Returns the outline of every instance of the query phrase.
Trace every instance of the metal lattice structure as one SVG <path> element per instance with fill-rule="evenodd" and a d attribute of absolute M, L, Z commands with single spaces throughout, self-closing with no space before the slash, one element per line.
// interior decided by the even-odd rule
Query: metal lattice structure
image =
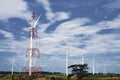
<path fill-rule="evenodd" d="M 39 64 L 40 62 L 40 53 L 39 49 L 37 45 L 38 45 L 38 36 L 36 26 L 38 21 L 40 17 L 40 15 L 37 19 L 37 21 L 35 15 L 33 12 L 31 23 L 30 21 L 29 34 L 30 34 L 29 43 L 29 48 L 27 48 L 26 52 L 26 56 L 25 57 L 27 61 L 26 60 L 27 64 L 25 66 L 24 64 L 23 71 L 25 73 L 29 73 L 29 75 L 32 75 L 34 73 L 40 73 L 41 72 L 41 68 Z"/>

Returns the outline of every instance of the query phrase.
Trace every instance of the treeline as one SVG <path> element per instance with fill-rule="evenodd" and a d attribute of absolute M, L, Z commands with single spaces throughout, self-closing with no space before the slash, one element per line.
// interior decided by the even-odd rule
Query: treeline
<path fill-rule="evenodd" d="M 39 72 L 42 74 L 63 74 L 59 72 L 51 72 L 47 71 L 49 72 L 45 71 Z M 9 71 L 0 71 L 0 74 L 11 74 L 11 72 Z M 24 74 L 24 72 L 18 72 L 14 72 L 14 74 L 22 74 L 23 73 Z M 27 75 L 28 73 L 29 72 L 25 72 Z"/>

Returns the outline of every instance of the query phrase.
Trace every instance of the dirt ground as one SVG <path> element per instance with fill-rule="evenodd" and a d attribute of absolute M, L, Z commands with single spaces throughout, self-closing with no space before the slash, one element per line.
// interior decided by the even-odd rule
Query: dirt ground
<path fill-rule="evenodd" d="M 36 80 L 46 80 L 46 78 L 39 78 L 37 79 L 33 79 Z"/>

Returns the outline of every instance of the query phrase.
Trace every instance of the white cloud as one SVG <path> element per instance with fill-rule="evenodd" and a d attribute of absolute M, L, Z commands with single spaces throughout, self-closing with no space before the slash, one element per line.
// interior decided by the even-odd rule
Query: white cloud
<path fill-rule="evenodd" d="M 63 12 L 56 12 L 56 20 L 60 21 L 59 20 L 69 19 L 69 13 Z"/>
<path fill-rule="evenodd" d="M 14 35 L 10 32 L 4 30 L 0 30 L 0 34 L 1 34 L 6 38 L 14 38 Z"/>
<path fill-rule="evenodd" d="M 55 16 L 55 15 L 50 7 L 50 4 L 48 0 L 36 0 L 42 4 L 47 13 L 46 14 L 47 19 L 49 20 L 53 20 Z"/>
<path fill-rule="evenodd" d="M 111 21 L 107 21 L 107 23 L 106 23 L 109 28 L 114 29 L 116 28 L 120 28 L 120 22 L 119 24 L 120 20 L 120 14 L 118 17 Z"/>
<path fill-rule="evenodd" d="M 50 12 L 46 13 L 46 15 L 47 19 L 51 21 L 52 20 L 54 20 L 55 16 L 56 15 L 52 12 Z"/>
<path fill-rule="evenodd" d="M 41 3 L 42 3 L 42 4 L 47 12 L 52 12 L 51 7 L 50 9 L 50 4 L 48 0 L 36 0 Z"/>
<path fill-rule="evenodd" d="M 13 39 L 3 39 L 5 40 L 0 40 L 0 45 L 1 43 L 0 47 L 2 50 L 3 53 L 5 50 L 5 53 L 7 49 L 7 52 L 16 53 L 22 54 L 26 52 L 25 51 L 28 46 L 29 45 L 25 45 L 27 44 L 27 40 L 25 41 L 17 41 Z"/>
<path fill-rule="evenodd" d="M 27 19 L 25 18 L 29 19 L 30 13 L 30 11 L 28 11 L 28 7 L 26 2 L 23 0 L 1 0 L 0 3 L 0 20 L 7 20 L 7 19 L 15 17 L 18 18 Z"/>
<path fill-rule="evenodd" d="M 81 25 L 84 25 L 91 20 L 87 19 L 88 18 L 77 18 L 72 20 L 71 20 L 63 23 L 58 26 L 54 33 L 62 34 L 67 35 L 73 35 L 81 33 L 83 33 L 83 29 L 81 28 L 85 28 Z M 77 30 L 77 31 L 76 32 L 76 30 Z"/>
<path fill-rule="evenodd" d="M 107 28 L 112 29 L 120 28 L 120 22 L 119 24 L 120 20 L 120 15 L 117 15 L 119 16 L 110 21 L 102 21 L 96 24 L 95 26 L 101 27 L 104 29 L 109 29 Z M 103 28 L 103 27 L 104 27 L 105 28 Z"/>
<path fill-rule="evenodd" d="M 23 31 L 28 32 L 30 30 L 26 27 L 22 28 Z"/>
<path fill-rule="evenodd" d="M 86 43 L 87 46 L 86 47 L 86 53 L 109 53 L 112 52 L 110 53 L 119 52 L 120 50 L 119 51 L 120 46 L 118 45 L 120 42 L 120 41 L 116 40 L 115 38 L 119 37 L 119 35 L 117 34 L 109 34 L 105 35 L 97 35 L 92 38 L 93 39 Z"/>
<path fill-rule="evenodd" d="M 110 24 L 108 24 L 109 21 L 104 22 L 100 22 L 96 24 L 88 26 L 84 25 L 88 22 L 90 22 L 90 20 L 86 18 L 78 18 L 68 21 L 65 22 L 59 25 L 55 31 L 53 31 L 53 33 L 48 35 L 47 34 L 45 38 L 43 38 L 44 40 L 41 39 L 40 42 L 42 43 L 41 46 L 44 45 L 44 48 L 47 48 L 48 52 L 50 49 L 50 53 L 54 54 L 56 52 L 59 54 L 63 52 L 64 47 L 65 49 L 65 44 L 64 46 L 60 44 L 62 44 L 67 42 L 69 43 L 72 50 L 71 49 L 71 54 L 69 55 L 74 56 L 81 55 L 80 52 L 81 52 L 81 48 L 77 48 L 77 46 L 86 45 L 85 52 L 86 53 L 106 53 L 110 52 L 114 53 L 115 52 L 119 52 L 119 50 L 120 46 L 118 45 L 120 42 L 120 41 L 115 39 L 119 37 L 119 35 L 117 34 L 111 34 L 113 33 L 109 34 L 99 35 L 95 35 L 97 32 L 103 29 L 107 29 L 108 28 L 108 29 L 113 25 L 110 25 L 113 23 L 113 24 L 118 20 L 114 20 L 112 22 L 111 20 L 111 24 Z M 87 36 L 85 37 L 90 36 L 91 39 L 82 40 L 83 38 L 79 36 L 79 37 L 74 36 L 77 35 L 81 35 L 79 34 L 83 34 Z M 47 53 L 44 49 L 43 52 Z M 51 43 L 51 45 L 46 45 L 50 43 Z M 53 35 L 51 38 L 50 35 Z M 47 33 L 42 33 L 45 34 Z M 114 46 L 109 46 L 112 45 Z M 108 25 L 109 27 L 107 27 Z M 114 45 L 115 44 L 117 45 Z M 73 53 L 75 54 L 72 54 Z"/>
<path fill-rule="evenodd" d="M 69 19 L 70 13 L 66 12 L 53 12 L 51 8 L 50 3 L 48 0 L 36 0 L 41 3 L 46 11 L 46 16 L 48 20 L 52 21 L 53 20 L 58 21 L 66 19 Z"/>

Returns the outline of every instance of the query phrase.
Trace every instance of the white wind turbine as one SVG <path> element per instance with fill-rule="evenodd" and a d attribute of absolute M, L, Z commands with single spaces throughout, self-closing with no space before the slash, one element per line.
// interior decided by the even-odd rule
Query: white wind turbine
<path fill-rule="evenodd" d="M 16 66 L 15 62 L 15 58 L 11 59 L 10 58 L 10 62 L 12 66 L 11 71 L 12 76 L 14 72 L 14 67 Z"/>
<path fill-rule="evenodd" d="M 95 72 L 95 63 L 94 56 L 93 54 L 92 65 L 92 73 L 94 76 Z M 93 37 L 92 42 L 96 43 L 95 42 L 96 37 L 97 39 L 96 34 L 96 32 L 94 35 L 94 39 Z M 97 7 L 96 9 L 96 15 L 97 13 Z"/>
<path fill-rule="evenodd" d="M 66 76 L 68 76 L 68 60 L 69 56 L 68 58 L 69 52 L 69 47 L 67 47 L 66 50 L 67 50 L 66 53 Z"/>
<path fill-rule="evenodd" d="M 68 76 L 68 65 L 69 53 L 69 47 L 67 45 L 66 50 L 66 76 Z"/>
<path fill-rule="evenodd" d="M 92 72 L 94 76 L 95 72 L 95 64 L 94 57 L 93 55 L 93 59 L 92 63 L 93 61 L 92 65 L 93 67 L 92 68 L 93 72 Z"/>

